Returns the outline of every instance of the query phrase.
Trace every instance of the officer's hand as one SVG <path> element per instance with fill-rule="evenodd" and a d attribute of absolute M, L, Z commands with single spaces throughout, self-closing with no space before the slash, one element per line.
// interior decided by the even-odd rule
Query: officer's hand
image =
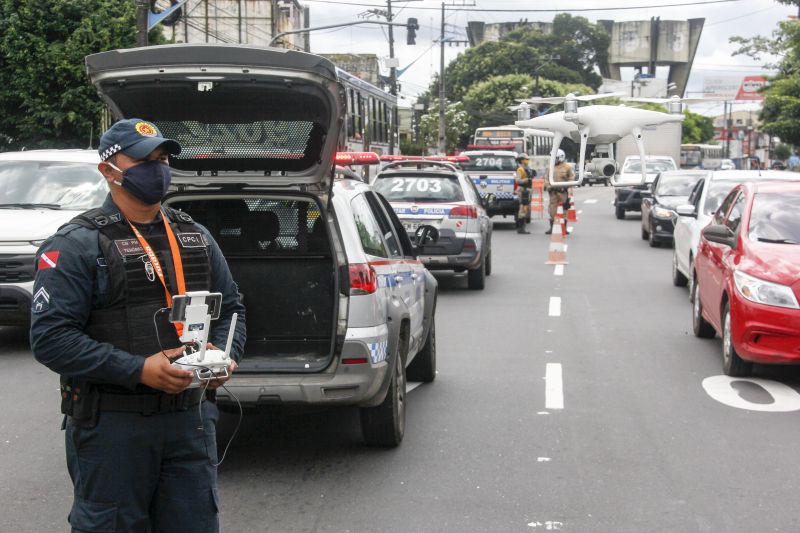
<path fill-rule="evenodd" d="M 226 378 L 225 376 L 213 379 L 208 382 L 207 390 L 215 390 L 221 386 L 230 379 L 230 377 L 236 369 L 238 365 L 235 361 L 231 360 L 230 364 L 228 366 L 228 375 Z M 210 343 L 207 344 L 207 349 L 213 349 L 218 350 L 219 348 Z"/>
<path fill-rule="evenodd" d="M 159 352 L 146 358 L 140 380 L 143 384 L 155 389 L 163 391 L 171 394 L 176 394 L 182 392 L 191 384 L 193 375 L 191 371 L 182 369 L 172 365 L 168 358 L 180 357 L 185 347 L 180 347 Z"/>

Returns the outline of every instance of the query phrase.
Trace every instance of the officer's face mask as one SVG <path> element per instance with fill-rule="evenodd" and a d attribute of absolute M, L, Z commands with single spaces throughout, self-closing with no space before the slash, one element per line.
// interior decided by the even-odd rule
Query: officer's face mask
<path fill-rule="evenodd" d="M 171 183 L 171 173 L 168 165 L 160 160 L 149 160 L 123 171 L 111 163 L 107 163 L 114 169 L 122 173 L 122 182 L 114 181 L 119 185 L 145 204 L 151 205 L 159 203 L 167 191 Z"/>

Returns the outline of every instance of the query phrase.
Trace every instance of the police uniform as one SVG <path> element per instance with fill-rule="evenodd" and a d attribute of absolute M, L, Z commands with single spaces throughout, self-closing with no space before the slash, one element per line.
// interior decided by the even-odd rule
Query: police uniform
<path fill-rule="evenodd" d="M 186 291 L 206 290 L 223 293 L 220 318 L 213 322 L 208 342 L 224 347 L 233 312 L 239 313 L 231 356 L 238 361 L 245 345 L 244 309 L 224 257 L 209 232 L 184 213 L 164 207 L 151 223 L 133 225 L 157 258 L 162 270 L 157 271 L 133 229 L 109 195 L 102 207 L 79 215 L 46 241 L 37 252 L 37 268 L 32 305 L 31 346 L 35 358 L 61 376 L 67 464 L 74 489 L 74 502 L 68 518 L 73 531 L 123 531 L 218 532 L 216 481 L 216 405 L 205 400 L 202 388 L 187 389 L 181 394 L 168 394 L 140 383 L 145 358 L 162 350 L 181 346 L 175 326 L 167 320 L 165 292 L 175 295 L 182 284 Z M 173 264 L 176 249 L 182 264 L 182 277 Z"/>
<path fill-rule="evenodd" d="M 524 227 L 530 219 L 530 207 L 531 197 L 532 179 L 536 173 L 521 161 L 529 159 L 525 156 L 518 156 L 517 161 L 519 166 L 516 171 L 515 180 L 516 192 L 519 202 L 519 208 L 516 219 L 516 226 L 519 233 L 525 234 L 529 233 Z"/>
<path fill-rule="evenodd" d="M 551 229 L 557 214 L 557 209 L 559 205 L 563 205 L 568 199 L 568 188 L 554 186 L 560 182 L 574 181 L 575 175 L 572 166 L 564 160 L 555 165 L 553 177 L 547 180 L 549 199 L 549 204 L 548 208 L 551 225 Z"/>

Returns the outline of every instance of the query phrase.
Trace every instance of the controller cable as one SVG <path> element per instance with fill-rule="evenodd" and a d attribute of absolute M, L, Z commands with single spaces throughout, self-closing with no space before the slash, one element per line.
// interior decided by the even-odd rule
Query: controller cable
<path fill-rule="evenodd" d="M 240 429 L 243 419 L 243 408 L 239 399 L 236 395 L 223 384 L 221 387 L 236 400 L 239 410 L 239 418 L 232 434 L 224 448 L 221 459 L 215 463 L 211 460 L 207 442 L 204 438 L 204 444 L 206 448 L 206 453 L 212 466 L 217 467 L 221 465 L 225 458 L 229 448 Z M 170 311 L 170 308 L 159 308 L 153 315 L 153 323 L 156 334 L 156 339 L 162 354 L 171 364 L 177 359 L 171 359 L 166 354 L 160 339 L 160 334 L 156 318 L 158 314 Z M 200 423 L 197 429 L 204 432 L 204 421 L 202 411 L 202 407 L 203 401 L 198 403 L 198 412 Z M 210 368 L 202 365 L 185 364 L 189 366 L 195 367 L 202 372 L 212 372 Z M 211 380 L 206 378 L 203 390 L 203 395 L 205 395 Z"/>

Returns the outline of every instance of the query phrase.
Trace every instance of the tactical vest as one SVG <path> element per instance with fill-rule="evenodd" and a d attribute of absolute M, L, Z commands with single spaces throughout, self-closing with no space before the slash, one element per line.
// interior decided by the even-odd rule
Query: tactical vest
<path fill-rule="evenodd" d="M 110 216 L 100 208 L 91 210 L 73 219 L 72 223 L 97 230 L 102 258 L 98 258 L 98 269 L 105 263 L 109 276 L 108 299 L 103 307 L 92 309 L 86 327 L 87 334 L 95 340 L 108 343 L 120 349 L 136 355 L 148 356 L 161 350 L 181 346 L 175 328 L 168 320 L 167 304 L 164 289 L 142 247 L 126 221 L 118 216 Z M 183 264 L 186 291 L 210 290 L 210 264 L 208 252 L 208 243 L 189 215 L 167 208 L 163 209 L 176 236 Z M 170 248 L 163 223 L 160 230 L 144 236 L 161 263 L 166 283 L 171 295 L 178 294 Z"/>

